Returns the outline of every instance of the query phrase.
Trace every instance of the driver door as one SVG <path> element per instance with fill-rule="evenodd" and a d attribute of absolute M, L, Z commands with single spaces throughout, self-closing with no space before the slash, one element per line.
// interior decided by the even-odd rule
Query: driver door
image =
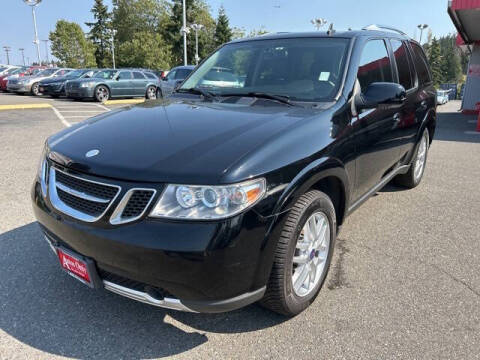
<path fill-rule="evenodd" d="M 130 95 L 131 90 L 132 86 L 131 81 L 132 83 L 132 75 L 131 71 L 120 71 L 116 77 L 112 82 L 111 84 L 111 88 L 112 96 L 123 96 Z"/>

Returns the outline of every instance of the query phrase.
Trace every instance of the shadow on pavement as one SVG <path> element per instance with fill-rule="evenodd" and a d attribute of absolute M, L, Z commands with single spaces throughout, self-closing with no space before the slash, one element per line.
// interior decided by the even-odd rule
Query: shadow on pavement
<path fill-rule="evenodd" d="M 435 133 L 434 140 L 463 142 L 480 143 L 480 134 L 466 134 L 467 131 L 475 131 L 476 125 L 475 123 L 471 123 L 468 121 L 473 121 L 477 119 L 476 116 L 468 115 L 464 115 L 458 112 L 446 112 L 442 113 L 437 113 L 437 128 Z"/>
<path fill-rule="evenodd" d="M 31 223 L 0 235 L 0 268 L 2 272 L 0 279 L 0 328 L 15 339 L 37 349 L 53 354 L 78 358 L 156 358 L 178 354 L 189 350 L 207 342 L 208 338 L 203 332 L 230 333 L 247 332 L 274 326 L 286 319 L 254 305 L 229 313 L 212 315 L 184 313 L 166 310 L 133 301 L 102 290 L 92 290 L 70 277 L 60 269 L 55 256 L 43 239 L 37 223 Z M 172 323 L 172 319 L 197 330 L 191 332 L 184 330 Z"/>

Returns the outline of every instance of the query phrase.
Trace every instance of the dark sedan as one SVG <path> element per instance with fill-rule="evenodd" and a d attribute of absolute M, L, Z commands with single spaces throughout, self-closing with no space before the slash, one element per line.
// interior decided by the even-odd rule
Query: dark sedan
<path fill-rule="evenodd" d="M 39 92 L 45 95 L 49 95 L 52 97 L 57 97 L 66 95 L 65 90 L 65 86 L 67 81 L 78 79 L 89 78 L 97 71 L 92 69 L 77 69 L 79 70 L 74 70 L 64 76 L 60 77 L 46 79 L 41 81 L 39 85 Z"/>

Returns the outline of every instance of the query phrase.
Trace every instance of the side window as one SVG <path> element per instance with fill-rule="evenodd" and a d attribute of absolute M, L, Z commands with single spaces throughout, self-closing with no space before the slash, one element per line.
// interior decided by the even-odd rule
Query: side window
<path fill-rule="evenodd" d="M 392 39 L 391 41 L 392 49 L 394 54 L 395 60 L 397 66 L 399 78 L 399 83 L 407 90 L 413 88 L 413 83 L 409 60 L 407 46 L 401 41 Z"/>
<path fill-rule="evenodd" d="M 150 73 L 144 73 L 145 76 L 150 79 L 157 79 L 157 78 L 154 74 Z"/>
<path fill-rule="evenodd" d="M 413 49 L 414 55 L 414 61 L 420 84 L 425 84 L 431 82 L 431 77 L 430 72 L 428 67 L 428 63 L 424 53 L 421 47 L 415 43 L 411 42 L 411 45 Z"/>
<path fill-rule="evenodd" d="M 176 72 L 175 79 L 178 80 L 184 80 L 191 72 L 191 70 L 187 69 L 178 69 Z"/>
<path fill-rule="evenodd" d="M 118 76 L 118 79 L 121 80 L 128 80 L 132 78 L 132 75 L 130 71 L 121 71 Z"/>
<path fill-rule="evenodd" d="M 370 84 L 376 82 L 393 82 L 392 72 L 390 59 L 387 50 L 385 42 L 382 40 L 369 40 L 363 50 L 358 71 L 358 79 L 360 83 L 362 91 L 365 91 Z"/>
<path fill-rule="evenodd" d="M 170 80 L 174 80 L 174 79 L 176 75 L 177 70 L 172 70 L 174 71 L 170 71 L 166 77 L 166 79 Z"/>
<path fill-rule="evenodd" d="M 145 78 L 145 77 L 142 73 L 138 72 L 133 72 L 133 75 L 134 79 L 140 79 L 144 80 Z"/>

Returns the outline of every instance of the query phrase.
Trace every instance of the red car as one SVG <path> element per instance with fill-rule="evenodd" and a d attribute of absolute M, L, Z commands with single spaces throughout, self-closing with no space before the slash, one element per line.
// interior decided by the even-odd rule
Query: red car
<path fill-rule="evenodd" d="M 13 72 L 0 76 L 0 91 L 7 91 L 7 87 L 8 79 L 9 77 L 13 77 L 18 78 L 16 77 L 30 76 L 35 74 L 46 68 L 46 66 L 32 66 L 26 67 L 26 66 L 14 70 Z"/>

